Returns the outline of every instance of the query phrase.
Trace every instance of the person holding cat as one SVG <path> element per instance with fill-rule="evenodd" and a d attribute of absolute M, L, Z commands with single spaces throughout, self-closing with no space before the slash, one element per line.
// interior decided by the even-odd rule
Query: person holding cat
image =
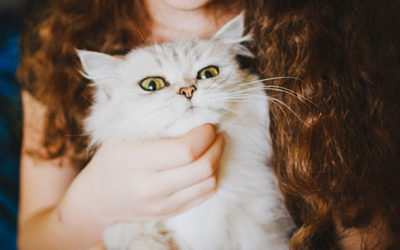
<path fill-rule="evenodd" d="M 139 221 L 170 217 L 183 212 L 207 200 L 216 190 L 218 168 L 224 149 L 224 137 L 216 132 L 216 127 L 208 124 L 196 128 L 177 138 L 147 141 L 137 146 L 122 143 L 111 148 L 101 147 L 89 161 L 86 150 L 88 138 L 83 135 L 82 123 L 91 104 L 91 95 L 88 83 L 80 74 L 75 48 L 86 49 L 119 55 L 144 44 L 174 40 L 188 36 L 210 37 L 224 24 L 242 11 L 245 12 L 247 27 L 253 36 L 255 56 L 254 64 L 263 77 L 288 76 L 299 78 L 277 80 L 273 84 L 287 88 L 310 101 L 305 102 L 286 93 L 273 94 L 294 113 L 282 111 L 279 105 L 270 105 L 272 143 L 274 150 L 272 161 L 288 209 L 298 227 L 291 238 L 290 246 L 294 249 L 383 249 L 399 245 L 399 186 L 396 181 L 399 177 L 400 134 L 397 111 L 400 105 L 396 98 L 399 93 L 398 37 L 396 33 L 398 4 L 375 5 L 375 1 L 340 1 L 336 3 L 329 1 L 220 1 L 196 0 L 190 1 L 168 0 L 122 1 L 70 1 L 57 2 L 35 14 L 40 15 L 23 36 L 18 76 L 24 88 L 24 135 L 21 164 L 21 189 L 18 242 L 21 249 L 87 249 L 100 239 L 104 227 L 119 221 Z"/>

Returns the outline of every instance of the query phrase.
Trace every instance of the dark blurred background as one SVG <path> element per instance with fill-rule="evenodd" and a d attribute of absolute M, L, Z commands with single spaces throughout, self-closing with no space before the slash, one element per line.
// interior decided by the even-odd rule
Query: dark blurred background
<path fill-rule="evenodd" d="M 22 117 L 20 92 L 15 78 L 15 74 L 18 62 L 18 39 L 22 24 L 22 17 L 25 10 L 25 1 L 21 0 L 0 0 L 0 249 L 5 250 L 12 249 L 16 249 L 16 226 L 18 206 L 19 172 L 19 161 L 21 138 Z"/>

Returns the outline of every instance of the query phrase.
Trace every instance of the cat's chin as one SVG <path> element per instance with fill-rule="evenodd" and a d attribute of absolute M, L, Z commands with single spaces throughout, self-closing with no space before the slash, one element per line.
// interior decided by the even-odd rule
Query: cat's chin
<path fill-rule="evenodd" d="M 173 137 L 180 136 L 186 133 L 190 130 L 198 126 L 205 124 L 214 124 L 216 125 L 220 123 L 221 117 L 223 115 L 216 113 L 218 112 L 213 112 L 207 109 L 203 109 L 194 107 L 190 107 L 176 120 L 167 127 L 165 131 L 167 137 Z"/>

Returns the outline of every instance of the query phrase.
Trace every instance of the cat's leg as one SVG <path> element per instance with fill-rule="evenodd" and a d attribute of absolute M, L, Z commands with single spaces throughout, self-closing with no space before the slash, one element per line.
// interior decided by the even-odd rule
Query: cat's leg
<path fill-rule="evenodd" d="M 253 249 L 256 250 L 284 250 L 289 249 L 289 233 L 293 230 L 294 226 L 292 221 L 281 199 L 278 191 L 268 173 L 258 173 L 257 177 L 261 175 L 264 182 L 259 182 L 259 184 L 253 183 L 247 189 L 237 190 L 238 197 L 235 201 L 239 202 L 231 205 L 228 211 L 230 234 L 231 238 L 237 240 L 236 245 L 241 250 Z M 253 181 L 257 180 L 256 176 L 253 176 Z"/>
<path fill-rule="evenodd" d="M 170 240 L 170 236 L 162 231 L 164 231 L 160 223 L 119 223 L 109 227 L 105 230 L 103 235 L 105 244 L 108 250 L 169 250 Z"/>
<path fill-rule="evenodd" d="M 178 249 L 183 250 L 224 250 L 226 249 L 233 250 L 230 239 L 228 237 L 225 212 L 226 208 L 219 203 L 215 197 L 211 197 L 208 201 L 180 215 L 166 220 L 165 224 L 170 232 L 174 242 Z"/>
<path fill-rule="evenodd" d="M 173 240 L 179 249 L 188 250 L 207 250 L 211 249 L 226 250 L 285 250 L 289 249 L 288 238 L 288 223 L 270 218 L 253 216 L 247 212 L 239 208 L 235 209 L 235 205 L 229 206 L 225 206 L 223 210 L 209 204 L 201 209 L 198 208 L 187 213 L 168 220 L 167 225 L 171 230 Z"/>

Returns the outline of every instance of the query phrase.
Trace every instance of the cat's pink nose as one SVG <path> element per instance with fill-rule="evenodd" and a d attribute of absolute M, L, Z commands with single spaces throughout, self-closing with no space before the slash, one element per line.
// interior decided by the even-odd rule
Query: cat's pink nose
<path fill-rule="evenodd" d="M 193 84 L 192 86 L 184 88 L 180 88 L 179 93 L 179 94 L 184 95 L 187 97 L 185 98 L 191 99 L 193 95 L 193 94 L 197 89 Z"/>

